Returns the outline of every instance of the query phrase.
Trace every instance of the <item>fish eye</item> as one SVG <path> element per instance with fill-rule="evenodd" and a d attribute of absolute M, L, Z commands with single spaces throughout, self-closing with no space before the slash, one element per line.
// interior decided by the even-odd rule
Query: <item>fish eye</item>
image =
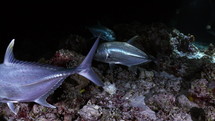
<path fill-rule="evenodd" d="M 110 58 L 110 55 L 108 55 L 107 58 Z"/>
<path fill-rule="evenodd" d="M 111 58 L 110 54 L 106 54 L 106 59 L 110 59 Z"/>

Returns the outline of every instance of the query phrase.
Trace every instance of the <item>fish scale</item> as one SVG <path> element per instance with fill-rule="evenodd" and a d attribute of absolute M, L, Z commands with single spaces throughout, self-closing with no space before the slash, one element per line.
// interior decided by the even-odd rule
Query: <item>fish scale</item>
<path fill-rule="evenodd" d="M 34 63 L 22 61 L 15 59 L 13 53 L 13 48 L 15 40 L 13 39 L 8 46 L 5 54 L 4 61 L 0 66 L 0 102 L 7 103 L 8 106 L 13 113 L 17 114 L 18 110 L 17 112 L 13 103 L 26 102 L 34 102 L 47 107 L 54 108 L 56 107 L 46 102 L 46 98 L 58 88 L 68 76 L 76 73 L 85 77 L 90 80 L 94 83 L 99 86 L 103 86 L 103 82 L 99 78 L 92 69 L 91 66 L 92 60 L 98 44 L 99 42 L 99 36 L 88 54 L 83 61 L 78 67 L 66 69 L 67 68 L 58 67 L 45 64 Z"/>

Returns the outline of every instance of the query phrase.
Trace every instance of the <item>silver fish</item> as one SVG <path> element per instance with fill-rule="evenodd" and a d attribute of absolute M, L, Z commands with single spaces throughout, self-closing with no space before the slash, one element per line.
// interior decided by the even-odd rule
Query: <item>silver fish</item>
<path fill-rule="evenodd" d="M 96 25 L 98 26 L 89 27 L 89 31 L 93 34 L 94 37 L 96 37 L 100 36 L 101 39 L 107 41 L 114 41 L 116 39 L 115 34 L 112 30 L 106 27 L 101 25 Z"/>
<path fill-rule="evenodd" d="M 47 107 L 54 108 L 56 107 L 46 102 L 46 98 L 55 90 L 61 85 L 65 78 L 71 75 L 76 73 L 81 75 L 85 77 L 93 82 L 99 86 L 103 86 L 103 84 L 98 77 L 94 72 L 91 67 L 91 63 L 99 41 L 99 37 L 94 44 L 90 51 L 82 63 L 78 67 L 69 69 L 48 65 L 46 65 L 35 63 L 20 61 L 14 58 L 13 52 L 13 48 L 15 40 L 12 40 L 7 48 L 5 55 L 3 64 L 0 64 L 0 102 L 7 103 L 7 104 L 13 113 L 18 114 L 13 103 L 26 102 L 34 102 Z"/>
<path fill-rule="evenodd" d="M 130 44 L 126 42 L 106 42 L 101 44 L 100 44 L 97 50 L 94 58 L 95 60 L 111 64 L 119 64 L 124 65 L 129 67 L 135 65 L 137 65 L 143 63 L 150 62 L 151 60 L 146 53 L 145 53 L 139 49 Z"/>

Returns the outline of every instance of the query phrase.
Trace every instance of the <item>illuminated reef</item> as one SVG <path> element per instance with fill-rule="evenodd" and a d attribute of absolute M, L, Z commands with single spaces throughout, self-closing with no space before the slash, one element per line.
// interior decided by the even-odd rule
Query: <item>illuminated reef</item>
<path fill-rule="evenodd" d="M 181 120 L 185 121 L 198 120 L 215 120 L 215 107 L 215 90 L 214 53 L 214 48 L 211 44 L 208 49 L 202 50 L 198 49 L 193 43 L 195 40 L 195 35 L 187 35 L 182 33 L 178 30 L 170 28 L 163 24 L 159 23 L 148 25 L 144 25 L 140 23 L 131 23 L 127 24 L 118 24 L 111 27 L 116 34 L 116 41 L 126 41 L 135 35 L 139 35 L 138 39 L 132 44 L 155 58 L 157 62 L 152 62 L 145 64 L 137 65 L 134 72 L 122 65 L 116 65 L 112 71 L 107 64 L 95 61 L 93 63 L 94 69 L 99 76 L 105 83 L 104 89 L 93 84 L 83 77 L 76 75 L 67 78 L 60 88 L 59 88 L 46 100 L 55 105 L 57 109 L 51 109 L 32 103 L 25 103 L 17 104 L 20 111 L 17 116 L 13 115 L 4 104 L 0 105 L 1 118 L 8 120 L 54 120 L 58 121 L 65 120 L 65 121 L 72 120 L 80 121 L 85 120 L 95 121 L 96 120 L 104 121 L 113 120 L 139 121 L 143 120 L 150 121 L 166 121 Z M 87 37 L 79 35 L 72 35 L 65 41 L 59 40 L 60 45 L 63 49 L 56 51 L 52 58 L 47 59 L 43 59 L 42 63 L 47 63 L 60 66 L 68 67 L 73 67 L 78 65 L 84 57 L 82 54 L 87 48 L 81 49 L 81 46 L 89 42 Z"/>

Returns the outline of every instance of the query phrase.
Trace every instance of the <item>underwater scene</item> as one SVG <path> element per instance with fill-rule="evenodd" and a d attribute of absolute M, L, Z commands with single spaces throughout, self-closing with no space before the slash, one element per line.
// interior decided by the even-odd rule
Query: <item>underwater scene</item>
<path fill-rule="evenodd" d="M 151 1 L 134 2 L 123 5 L 117 5 L 112 2 L 106 4 L 100 3 L 96 4 L 70 3 L 61 3 L 55 2 L 47 4 L 23 4 L 17 3 L 4 5 L 11 9 L 4 12 L 3 10 L 1 16 L 0 47 L 0 121 L 215 121 L 215 1 L 211 0 L 189 0 Z"/>

